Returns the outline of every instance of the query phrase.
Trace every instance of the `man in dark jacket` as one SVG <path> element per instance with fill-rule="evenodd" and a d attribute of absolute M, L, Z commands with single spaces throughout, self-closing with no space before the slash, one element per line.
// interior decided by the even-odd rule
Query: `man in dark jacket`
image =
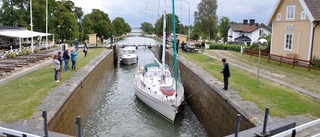
<path fill-rule="evenodd" d="M 225 58 L 222 59 L 223 64 L 223 68 L 221 72 L 222 74 L 223 72 L 224 82 L 224 88 L 222 89 L 227 90 L 228 90 L 228 78 L 230 77 L 229 64 L 227 63 Z"/>
<path fill-rule="evenodd" d="M 65 72 L 69 72 L 69 68 L 68 64 L 70 59 L 70 56 L 68 52 L 68 49 L 65 49 L 64 53 L 63 51 L 63 56 L 62 56 L 65 63 L 65 64 L 64 68 Z"/>

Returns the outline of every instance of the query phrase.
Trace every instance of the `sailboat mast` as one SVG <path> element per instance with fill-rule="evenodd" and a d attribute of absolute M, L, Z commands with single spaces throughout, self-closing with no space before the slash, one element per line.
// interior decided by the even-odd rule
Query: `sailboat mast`
<path fill-rule="evenodd" d="M 175 88 L 176 90 L 174 91 L 178 91 L 178 75 L 177 64 L 178 66 L 177 61 L 177 46 L 178 46 L 176 42 L 176 27 L 175 12 L 175 7 L 174 0 L 172 0 L 172 21 L 174 40 L 174 44 L 173 42 L 174 46 L 173 45 L 174 51 L 173 49 L 174 53 L 174 70 L 175 86 L 176 86 Z"/>
<path fill-rule="evenodd" d="M 163 22 L 163 39 L 162 54 L 162 74 L 164 74 L 165 62 L 165 53 L 166 39 L 166 0 L 164 0 L 164 7 Z"/>

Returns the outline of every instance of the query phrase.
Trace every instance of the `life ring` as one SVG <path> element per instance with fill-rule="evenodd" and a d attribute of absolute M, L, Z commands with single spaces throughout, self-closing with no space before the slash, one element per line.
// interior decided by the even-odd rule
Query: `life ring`
<path fill-rule="evenodd" d="M 173 95 L 175 91 L 173 87 L 169 86 L 161 86 L 160 89 L 162 92 L 164 94 L 168 96 L 172 96 Z"/>

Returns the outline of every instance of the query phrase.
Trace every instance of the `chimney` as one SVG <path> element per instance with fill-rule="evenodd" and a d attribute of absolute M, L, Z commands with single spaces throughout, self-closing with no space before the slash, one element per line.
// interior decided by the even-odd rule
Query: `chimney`
<path fill-rule="evenodd" d="M 246 19 L 243 20 L 243 25 L 248 25 L 248 20 Z"/>
<path fill-rule="evenodd" d="M 250 26 L 255 24 L 255 19 L 250 19 Z"/>

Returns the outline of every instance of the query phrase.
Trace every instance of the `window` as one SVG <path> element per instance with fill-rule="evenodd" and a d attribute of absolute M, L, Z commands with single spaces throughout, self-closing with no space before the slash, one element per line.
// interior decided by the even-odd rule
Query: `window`
<path fill-rule="evenodd" d="M 292 49 L 293 38 L 293 34 L 291 33 L 286 33 L 285 36 L 285 41 L 284 50 L 291 51 Z"/>
<path fill-rule="evenodd" d="M 261 36 L 265 33 L 264 32 L 263 30 L 259 30 L 259 36 Z"/>
<path fill-rule="evenodd" d="M 280 21 L 281 19 L 281 13 L 278 13 L 277 16 L 277 21 Z"/>
<path fill-rule="evenodd" d="M 295 5 L 290 5 L 292 6 L 287 6 L 287 14 L 286 19 L 289 20 L 294 20 L 295 12 Z"/>
<path fill-rule="evenodd" d="M 306 15 L 304 11 L 301 11 L 301 20 L 306 20 Z"/>

